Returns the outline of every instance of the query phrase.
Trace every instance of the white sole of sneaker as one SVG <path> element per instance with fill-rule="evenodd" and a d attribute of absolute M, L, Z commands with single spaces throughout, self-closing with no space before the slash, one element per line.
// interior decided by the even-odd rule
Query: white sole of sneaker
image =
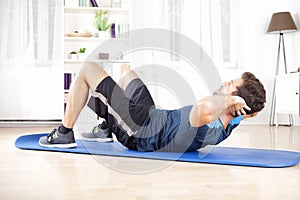
<path fill-rule="evenodd" d="M 82 138 L 82 140 L 93 142 L 101 142 L 99 143 L 113 142 L 113 138 Z"/>
<path fill-rule="evenodd" d="M 72 148 L 77 147 L 77 144 L 76 143 L 66 144 L 51 144 L 47 145 L 39 143 L 39 145 L 44 147 L 51 148 Z"/>
<path fill-rule="evenodd" d="M 41 143 L 41 140 L 39 140 L 39 145 L 43 147 L 52 148 L 72 148 L 77 147 L 77 144 L 76 143 L 64 144 L 49 144 Z"/>

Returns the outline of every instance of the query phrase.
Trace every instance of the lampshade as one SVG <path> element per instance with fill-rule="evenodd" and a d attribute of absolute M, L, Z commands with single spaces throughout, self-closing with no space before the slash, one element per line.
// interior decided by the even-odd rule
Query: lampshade
<path fill-rule="evenodd" d="M 297 31 L 297 28 L 291 15 L 290 12 L 279 12 L 273 14 L 268 28 L 267 33 L 286 33 L 290 32 Z"/>

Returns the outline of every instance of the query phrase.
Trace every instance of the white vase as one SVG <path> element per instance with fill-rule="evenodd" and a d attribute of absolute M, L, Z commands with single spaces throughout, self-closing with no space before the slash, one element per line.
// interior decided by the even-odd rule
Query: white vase
<path fill-rule="evenodd" d="M 109 32 L 107 31 L 98 31 L 98 37 L 101 38 L 109 38 Z"/>
<path fill-rule="evenodd" d="M 85 53 L 78 53 L 78 59 L 80 60 L 84 60 L 86 55 Z"/>
<path fill-rule="evenodd" d="M 73 60 L 76 60 L 78 58 L 77 55 L 78 54 L 70 54 L 70 58 Z"/>

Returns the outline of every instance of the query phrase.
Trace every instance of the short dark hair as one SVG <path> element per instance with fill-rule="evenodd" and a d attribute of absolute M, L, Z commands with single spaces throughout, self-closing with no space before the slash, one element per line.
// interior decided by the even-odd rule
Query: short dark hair
<path fill-rule="evenodd" d="M 233 94 L 241 97 L 245 100 L 246 104 L 252 109 L 250 111 L 246 110 L 245 110 L 247 114 L 250 114 L 261 111 L 265 106 L 266 100 L 266 92 L 262 83 L 255 76 L 255 75 L 249 72 L 244 72 L 246 73 L 243 73 L 241 79 L 242 77 L 243 82 L 241 86 L 237 86 L 237 91 Z"/>

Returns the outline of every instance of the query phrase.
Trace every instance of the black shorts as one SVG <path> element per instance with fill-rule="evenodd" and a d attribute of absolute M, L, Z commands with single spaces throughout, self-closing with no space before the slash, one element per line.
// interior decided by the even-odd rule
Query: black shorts
<path fill-rule="evenodd" d="M 107 122 L 112 131 L 116 134 L 117 139 L 126 146 L 131 146 L 130 141 L 130 137 L 134 136 L 149 114 L 150 109 L 155 108 L 154 102 L 147 88 L 143 82 L 138 78 L 131 81 L 124 92 L 111 77 L 107 77 L 98 85 L 96 90 L 93 95 L 90 99 L 88 105 L 99 117 L 104 118 Z"/>

